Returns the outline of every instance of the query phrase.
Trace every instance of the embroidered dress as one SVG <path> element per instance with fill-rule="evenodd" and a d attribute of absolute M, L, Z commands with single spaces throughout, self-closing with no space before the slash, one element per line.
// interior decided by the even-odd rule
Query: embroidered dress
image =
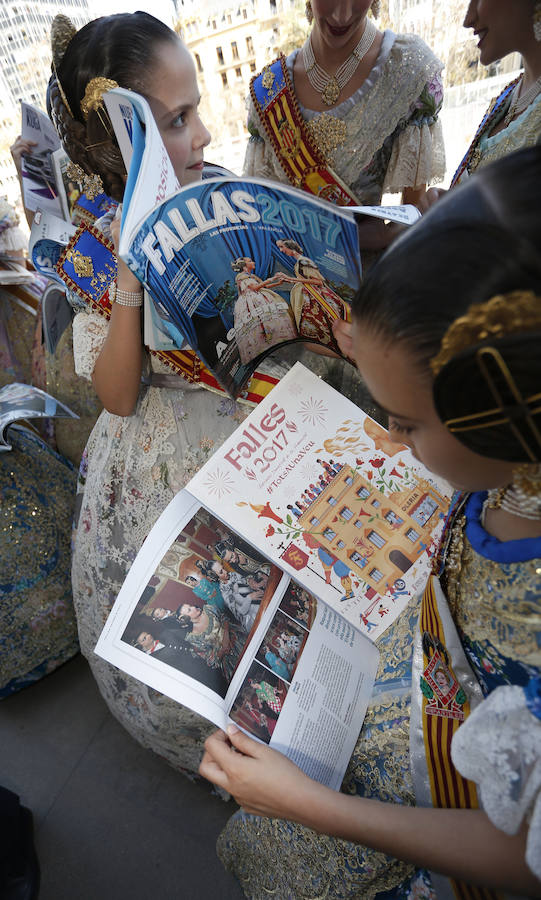
<path fill-rule="evenodd" d="M 220 669 L 229 684 L 238 663 L 244 646 L 245 633 L 239 626 L 224 616 L 218 615 L 215 607 L 205 605 L 203 611 L 209 620 L 206 629 L 198 635 L 192 631 L 187 634 L 186 641 L 195 653 L 201 657 L 209 667 Z"/>
<path fill-rule="evenodd" d="M 0 454 L 1 539 L 0 544 L 0 699 L 35 682 L 78 653 L 77 631 L 72 601 L 70 577 L 70 525 L 73 509 L 76 475 L 74 468 L 33 432 L 25 428 L 11 427 L 8 432 L 8 439 L 13 448 Z"/>
<path fill-rule="evenodd" d="M 453 179 L 453 184 L 460 183 L 477 170 L 516 151 L 537 144 L 541 136 L 541 95 L 519 116 L 506 127 L 492 136 L 491 133 L 503 119 L 509 107 L 513 91 L 509 91 L 503 102 L 499 103 L 497 97 L 493 104 L 493 112 L 488 111 L 478 132 L 458 170 Z"/>
<path fill-rule="evenodd" d="M 328 112 L 322 113 L 301 107 L 301 112 L 319 148 L 326 156 L 330 165 L 353 192 L 361 204 L 379 204 L 384 192 L 401 192 L 406 188 L 442 180 L 445 172 L 444 150 L 440 124 L 438 118 L 443 96 L 440 74 L 443 66 L 421 39 L 412 35 L 396 35 L 391 31 L 385 31 L 378 57 L 367 79 L 352 96 Z M 286 178 L 251 100 L 248 102 L 248 129 L 251 135 L 244 164 L 244 175 L 265 177 L 284 182 Z M 287 57 L 288 71 L 293 81 L 293 67 L 299 49 Z"/>
<path fill-rule="evenodd" d="M 90 436 L 79 470 L 74 529 L 72 575 L 74 603 L 81 647 L 110 711 L 140 744 L 155 751 L 177 768 L 190 773 L 197 772 L 204 740 L 214 729 L 210 723 L 96 656 L 93 651 L 99 636 L 128 571 L 147 534 L 166 505 L 247 414 L 248 408 L 203 388 L 191 385 L 178 377 L 178 388 L 141 386 L 135 410 L 130 416 L 122 417 L 102 411 Z M 79 299 L 69 296 L 77 311 L 72 324 L 76 374 L 89 379 L 107 335 L 108 322 L 96 313 L 89 312 Z M 171 374 L 164 364 L 144 351 L 144 374 Z"/>
<path fill-rule="evenodd" d="M 238 297 L 234 307 L 234 326 L 242 365 L 250 362 L 271 345 L 284 341 L 295 340 L 298 336 L 292 320 L 287 302 L 275 292 L 266 288 L 258 290 L 257 286 L 262 282 L 254 273 L 240 272 L 236 277 Z"/>
<path fill-rule="evenodd" d="M 539 879 L 541 873 L 541 730 L 539 690 L 541 667 L 541 539 L 501 543 L 484 532 L 479 520 L 484 494 L 473 494 L 468 503 L 464 519 L 458 516 L 453 526 L 453 542 L 444 573 L 450 608 L 472 670 L 487 700 L 482 701 L 457 732 L 452 745 L 454 762 L 461 774 L 475 781 L 487 815 L 496 827 L 513 834 L 525 820 L 530 822 L 526 860 Z M 278 897 L 282 900 L 315 900 L 322 897 L 394 900 L 435 900 L 436 893 L 429 873 L 365 847 L 314 832 L 291 822 L 255 817 L 239 812 L 231 819 L 218 841 L 218 852 L 227 869 L 236 874 L 248 898 Z M 415 806 L 415 795 L 410 767 L 410 721 L 412 689 L 419 695 L 420 685 L 412 683 L 412 654 L 421 604 L 417 597 L 378 641 L 381 658 L 372 699 L 342 786 L 345 793 Z"/>
<path fill-rule="evenodd" d="M 332 322 L 334 318 L 346 319 L 345 306 L 338 295 L 328 287 L 314 262 L 306 257 L 300 257 L 296 262 L 294 272 L 296 277 L 301 279 L 291 290 L 291 305 L 300 335 L 316 340 L 323 344 L 336 345 L 332 335 Z M 304 283 L 302 279 L 311 279 L 312 284 Z"/>

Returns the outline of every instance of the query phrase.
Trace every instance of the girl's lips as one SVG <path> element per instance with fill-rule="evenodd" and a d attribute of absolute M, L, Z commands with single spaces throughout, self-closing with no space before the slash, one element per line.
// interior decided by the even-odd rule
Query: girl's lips
<path fill-rule="evenodd" d="M 187 168 L 198 171 L 202 171 L 204 167 L 204 162 L 202 159 L 201 161 L 192 165 L 187 167 Z"/>
<path fill-rule="evenodd" d="M 478 42 L 477 46 L 479 49 L 484 40 L 486 36 L 487 32 L 487 30 L 483 30 L 476 33 L 476 37 L 478 38 Z"/>
<path fill-rule="evenodd" d="M 335 36 L 342 36 L 347 33 L 350 29 L 352 25 L 343 26 L 341 27 L 333 26 L 328 23 L 327 22 L 327 26 L 330 32 Z"/>

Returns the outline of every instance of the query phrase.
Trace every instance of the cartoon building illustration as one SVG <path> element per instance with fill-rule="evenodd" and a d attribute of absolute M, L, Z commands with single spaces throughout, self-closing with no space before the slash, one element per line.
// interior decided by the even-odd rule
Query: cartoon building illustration
<path fill-rule="evenodd" d="M 350 467 L 321 461 L 326 475 L 326 483 L 319 481 L 319 493 L 313 497 L 297 517 L 297 526 L 311 533 L 324 548 L 347 565 L 352 572 L 381 594 L 408 570 L 430 543 L 432 530 L 436 521 L 447 510 L 448 500 L 437 492 L 426 480 L 419 479 L 415 486 L 386 495 Z"/>

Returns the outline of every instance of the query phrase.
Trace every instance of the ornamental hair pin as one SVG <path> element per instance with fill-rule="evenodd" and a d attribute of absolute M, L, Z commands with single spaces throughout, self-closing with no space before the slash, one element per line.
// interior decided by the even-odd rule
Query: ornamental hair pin
<path fill-rule="evenodd" d="M 488 340 L 496 340 L 507 335 L 530 332 L 541 329 L 541 301 L 532 291 L 515 291 L 502 295 L 498 295 L 483 303 L 471 305 L 467 312 L 452 323 L 442 339 L 439 352 L 429 363 L 435 377 L 452 358 L 464 350 Z"/>
<path fill-rule="evenodd" d="M 77 32 L 77 30 L 74 25 L 68 17 L 62 14 L 58 14 L 54 18 L 51 24 L 51 38 L 52 66 L 61 98 L 70 116 L 73 118 L 73 114 L 58 75 L 57 68 L 60 64 L 71 41 Z"/>
<path fill-rule="evenodd" d="M 106 131 L 111 134 L 110 129 L 102 117 L 101 113 L 104 108 L 103 99 L 103 94 L 119 86 L 115 80 L 103 77 L 97 77 L 90 80 L 86 87 L 84 96 L 80 104 L 81 112 L 86 123 L 91 111 L 96 111 Z"/>

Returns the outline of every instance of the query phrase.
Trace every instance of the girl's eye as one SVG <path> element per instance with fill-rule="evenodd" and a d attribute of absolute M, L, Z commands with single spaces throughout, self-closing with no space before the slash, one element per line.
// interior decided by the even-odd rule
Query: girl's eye
<path fill-rule="evenodd" d="M 388 428 L 390 432 L 393 431 L 397 433 L 401 434 L 410 435 L 413 431 L 413 427 L 400 424 L 396 419 L 389 418 L 388 423 Z"/>
<path fill-rule="evenodd" d="M 171 121 L 171 127 L 176 128 L 181 128 L 185 126 L 186 122 L 186 113 L 182 112 Z"/>

